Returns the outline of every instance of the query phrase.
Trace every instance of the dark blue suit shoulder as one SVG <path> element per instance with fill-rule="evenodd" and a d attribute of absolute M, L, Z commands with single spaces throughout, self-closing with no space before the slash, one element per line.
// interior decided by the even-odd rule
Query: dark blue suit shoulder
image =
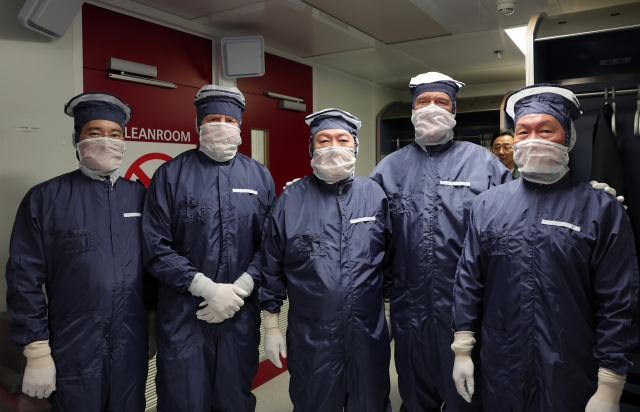
<path fill-rule="evenodd" d="M 267 178 L 272 179 L 270 172 L 263 164 L 252 158 L 237 152 L 236 157 L 236 162 L 240 162 L 244 164 L 247 168 L 251 168 L 259 174 L 264 177 L 269 177 Z"/>
<path fill-rule="evenodd" d="M 366 177 L 358 176 L 354 176 L 354 184 L 362 187 L 366 190 L 378 195 L 382 197 L 386 197 L 386 194 L 380 185 L 375 181 L 370 178 Z"/>
<path fill-rule="evenodd" d="M 408 145 L 387 155 L 378 163 L 374 169 L 374 172 L 377 173 L 382 170 L 394 168 L 397 165 L 403 165 L 407 158 L 413 155 L 420 154 L 421 149 L 416 143 L 412 143 Z"/>
<path fill-rule="evenodd" d="M 74 180 L 81 179 L 91 179 L 83 174 L 79 169 L 62 174 L 40 183 L 32 187 L 25 196 L 26 199 L 38 193 L 44 196 L 45 194 L 54 193 L 54 194 L 58 192 L 62 186 L 71 185 Z"/>

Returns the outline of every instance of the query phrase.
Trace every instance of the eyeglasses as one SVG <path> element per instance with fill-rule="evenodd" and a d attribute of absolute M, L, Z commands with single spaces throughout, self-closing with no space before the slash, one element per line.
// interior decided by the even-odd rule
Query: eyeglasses
<path fill-rule="evenodd" d="M 512 150 L 512 148 L 513 148 L 511 144 L 505 144 L 503 145 L 499 144 L 495 144 L 497 145 L 493 145 L 492 150 L 498 152 L 502 150 L 503 149 L 507 152 Z"/>

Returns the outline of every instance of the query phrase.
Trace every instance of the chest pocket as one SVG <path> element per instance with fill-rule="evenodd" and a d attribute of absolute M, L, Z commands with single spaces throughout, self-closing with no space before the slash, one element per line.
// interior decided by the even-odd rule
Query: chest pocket
<path fill-rule="evenodd" d="M 259 211 L 259 206 L 258 191 L 253 189 L 241 188 L 233 188 L 231 196 L 238 218 L 242 220 L 247 218 Z"/>
<path fill-rule="evenodd" d="M 491 229 L 484 231 L 481 235 L 481 242 L 483 251 L 490 256 L 496 256 L 507 255 L 509 248 L 509 237 L 507 231 L 498 231 Z"/>
<path fill-rule="evenodd" d="M 316 233 L 314 234 L 301 234 L 299 238 L 300 246 L 301 255 L 308 258 L 313 257 L 321 257 L 326 256 L 327 252 L 326 251 L 326 235 L 323 233 Z"/>
<path fill-rule="evenodd" d="M 180 201 L 179 206 L 179 221 L 186 223 L 193 223 L 198 222 L 205 224 L 209 221 L 210 215 L 210 206 L 203 200 L 198 200 L 191 198 Z"/>
<path fill-rule="evenodd" d="M 94 234 L 93 233 L 93 228 L 84 228 L 80 229 L 68 230 L 63 232 L 63 248 L 65 254 L 75 254 L 89 251 L 96 250 Z"/>
<path fill-rule="evenodd" d="M 389 201 L 390 213 L 394 215 L 407 214 L 411 213 L 411 207 L 412 197 L 411 192 L 399 192 L 397 193 L 393 193 L 389 195 Z"/>

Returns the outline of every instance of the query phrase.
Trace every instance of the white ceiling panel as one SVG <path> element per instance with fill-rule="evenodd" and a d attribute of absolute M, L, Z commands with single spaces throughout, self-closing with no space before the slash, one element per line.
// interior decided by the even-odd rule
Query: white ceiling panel
<path fill-rule="evenodd" d="M 527 25 L 532 16 L 541 12 L 545 12 L 549 15 L 555 15 L 563 13 L 557 0 L 536 0 L 518 1 L 513 14 L 509 15 L 503 15 L 498 13 L 495 7 L 495 0 L 480 0 L 486 9 L 489 10 L 500 26 L 505 27 L 509 27 Z"/>
<path fill-rule="evenodd" d="M 454 21 L 464 29 L 464 32 L 472 32 L 485 29 L 480 18 L 484 7 L 479 0 L 412 0 L 414 3 L 422 5 L 431 4 L 435 5 L 447 15 L 450 19 Z"/>
<path fill-rule="evenodd" d="M 202 18 L 196 21 L 239 36 L 248 35 L 263 35 L 266 45 L 303 57 L 308 57 L 369 48 L 375 45 L 375 41 L 347 26 L 341 27 L 330 21 L 319 16 L 317 11 L 313 12 L 312 8 L 301 4 L 303 8 L 292 7 L 289 2 L 269 1 L 258 7 L 250 6 Z"/>
<path fill-rule="evenodd" d="M 410 79 L 415 76 L 403 76 L 405 77 L 374 82 L 382 86 L 388 87 L 394 89 L 398 91 L 405 92 L 407 96 L 410 96 L 409 85 Z"/>
<path fill-rule="evenodd" d="M 390 44 L 449 35 L 450 33 L 409 0 L 351 0 L 347 1 L 339 0 L 302 0 L 303 2 L 312 6 L 357 29 L 386 44 Z"/>
<path fill-rule="evenodd" d="M 517 64 L 513 65 L 510 65 L 481 69 L 460 68 L 463 70 L 456 70 L 445 73 L 448 75 L 467 84 L 479 84 L 501 82 L 520 80 L 525 80 L 525 68 L 524 64 Z"/>
<path fill-rule="evenodd" d="M 638 2 L 638 0 L 537 0 L 517 1 L 514 14 L 508 15 L 502 15 L 497 12 L 495 8 L 495 0 L 479 0 L 490 11 L 501 26 L 505 28 L 522 25 L 527 25 L 532 15 L 544 12 L 550 16 L 571 13 L 593 9 Z M 446 0 L 428 0 L 431 1 L 448 1 Z"/>
<path fill-rule="evenodd" d="M 414 75 L 421 72 L 430 71 L 429 67 L 388 46 L 378 44 L 377 48 L 371 48 L 354 52 L 327 55 L 310 58 L 311 60 L 333 68 L 370 81 L 376 81 Z"/>
<path fill-rule="evenodd" d="M 458 98 L 456 102 L 456 112 L 459 113 L 492 110 L 499 110 L 502 101 L 505 95 L 494 95 L 492 96 L 488 96 L 469 98 Z"/>
<path fill-rule="evenodd" d="M 444 28 L 452 34 L 458 34 L 465 33 L 468 31 L 462 27 L 455 18 L 444 11 L 436 2 L 436 0 L 410 0 L 413 4 L 433 19 Z"/>
<path fill-rule="evenodd" d="M 463 82 L 468 86 L 520 81 L 524 82 L 525 78 L 525 70 L 524 65 L 517 64 L 508 66 L 496 67 L 488 69 L 475 69 L 469 66 L 464 70 L 443 71 L 445 74 L 455 79 Z M 418 70 L 409 75 L 391 79 L 376 81 L 376 83 L 399 91 L 409 91 L 408 86 L 410 79 L 418 74 L 428 71 L 429 70 Z"/>
<path fill-rule="evenodd" d="M 543 19 L 538 26 L 536 33 L 536 39 L 554 38 L 555 37 L 610 30 L 622 27 L 630 27 L 640 25 L 640 2 L 626 5 L 620 5 L 604 8 L 594 9 L 568 14 L 557 16 L 553 16 Z"/>
<path fill-rule="evenodd" d="M 558 0 L 562 9 L 563 14 L 576 12 L 600 8 L 608 7 L 625 4 L 634 3 L 638 2 L 638 0 Z"/>
<path fill-rule="evenodd" d="M 180 0 L 131 0 L 137 3 L 143 4 L 175 15 L 189 19 L 193 19 L 242 7 L 249 5 L 264 2 L 262 0 Z"/>
<path fill-rule="evenodd" d="M 437 71 L 448 72 L 470 69 L 482 69 L 519 64 L 524 64 L 524 56 L 514 43 L 507 36 L 500 42 L 488 32 L 483 32 L 470 33 L 425 41 L 400 44 L 393 47 L 433 68 Z M 493 53 L 499 49 L 505 52 L 500 59 Z"/>

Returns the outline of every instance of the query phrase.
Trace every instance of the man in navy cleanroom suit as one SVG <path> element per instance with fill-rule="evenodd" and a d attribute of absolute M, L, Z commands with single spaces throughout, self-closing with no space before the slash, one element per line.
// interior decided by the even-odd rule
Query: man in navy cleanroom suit
<path fill-rule="evenodd" d="M 381 188 L 373 180 L 353 175 L 358 144 L 357 133 L 361 121 L 349 113 L 336 109 L 326 109 L 306 117 L 311 129 L 310 148 L 314 173 L 290 185 L 279 198 L 265 226 L 263 245 L 263 282 L 260 298 L 265 318 L 265 350 L 271 361 L 280 366 L 279 353 L 286 355 L 284 341 L 278 327 L 278 314 L 284 298 L 290 300 L 287 336 L 289 350 L 290 396 L 296 412 L 318 411 L 327 412 L 386 412 L 391 410 L 389 399 L 389 372 L 390 350 L 388 330 L 384 314 L 383 298 L 390 285 L 383 285 L 383 270 L 388 258 L 386 254 L 391 235 L 387 200 Z"/>
<path fill-rule="evenodd" d="M 118 177 L 125 148 L 123 132 L 132 110 L 117 97 L 106 93 L 85 93 L 73 98 L 65 107 L 65 112 L 74 118 L 74 140 L 80 169 L 54 178 L 36 186 L 27 193 L 18 210 L 11 239 L 10 256 L 6 273 L 8 286 L 7 305 L 12 318 L 11 336 L 16 345 L 23 345 L 27 363 L 23 379 L 23 391 L 32 396 L 49 397 L 53 411 L 78 412 L 125 411 L 138 412 L 144 410 L 148 359 L 147 320 L 143 288 L 144 274 L 141 249 L 141 215 L 145 194 L 144 186 Z"/>
<path fill-rule="evenodd" d="M 260 318 L 257 294 L 261 267 L 259 251 L 261 232 L 265 218 L 275 198 L 274 184 L 269 172 L 261 163 L 236 152 L 241 141 L 239 125 L 245 105 L 244 95 L 236 88 L 229 89 L 216 86 L 205 86 L 196 94 L 197 125 L 200 135 L 200 147 L 185 152 L 163 165 L 156 171 L 148 192 L 143 218 L 145 266 L 160 282 L 158 306 L 158 348 L 157 373 L 158 412 L 254 411 L 256 403 L 255 397 L 251 392 L 252 379 L 257 372 Z"/>
<path fill-rule="evenodd" d="M 453 377 L 462 396 L 472 396 L 474 361 L 468 356 L 474 346 L 481 346 L 482 398 L 485 411 L 572 411 L 605 412 L 619 411 L 619 400 L 630 363 L 629 356 L 636 350 L 638 341 L 638 267 L 632 230 L 623 207 L 614 197 L 570 177 L 568 171 L 569 152 L 576 140 L 573 122 L 581 113 L 577 99 L 570 90 L 554 85 L 528 86 L 512 94 L 506 102 L 507 112 L 516 123 L 514 157 L 523 178 L 478 195 L 473 204 L 464 248 L 457 271 L 453 317 L 456 333 L 452 348 L 456 354 Z M 479 335 L 481 345 L 474 345 Z"/>
<path fill-rule="evenodd" d="M 468 221 L 467 216 L 471 202 L 478 194 L 512 179 L 511 175 L 498 158 L 482 147 L 472 143 L 452 140 L 455 114 L 456 93 L 464 84 L 440 73 L 430 72 L 412 78 L 410 86 L 413 97 L 413 121 L 416 141 L 384 158 L 372 172 L 371 178 L 380 184 L 388 196 L 392 222 L 394 256 L 391 274 L 394 283 L 390 298 L 392 332 L 395 340 L 395 361 L 398 374 L 399 390 L 403 403 L 399 410 L 413 412 L 437 412 L 446 403 L 446 411 L 478 411 L 482 407 L 477 399 L 471 405 L 459 397 L 451 379 L 453 356 L 450 347 L 453 337 L 451 322 L 451 309 L 455 271 L 460 255 Z"/>

